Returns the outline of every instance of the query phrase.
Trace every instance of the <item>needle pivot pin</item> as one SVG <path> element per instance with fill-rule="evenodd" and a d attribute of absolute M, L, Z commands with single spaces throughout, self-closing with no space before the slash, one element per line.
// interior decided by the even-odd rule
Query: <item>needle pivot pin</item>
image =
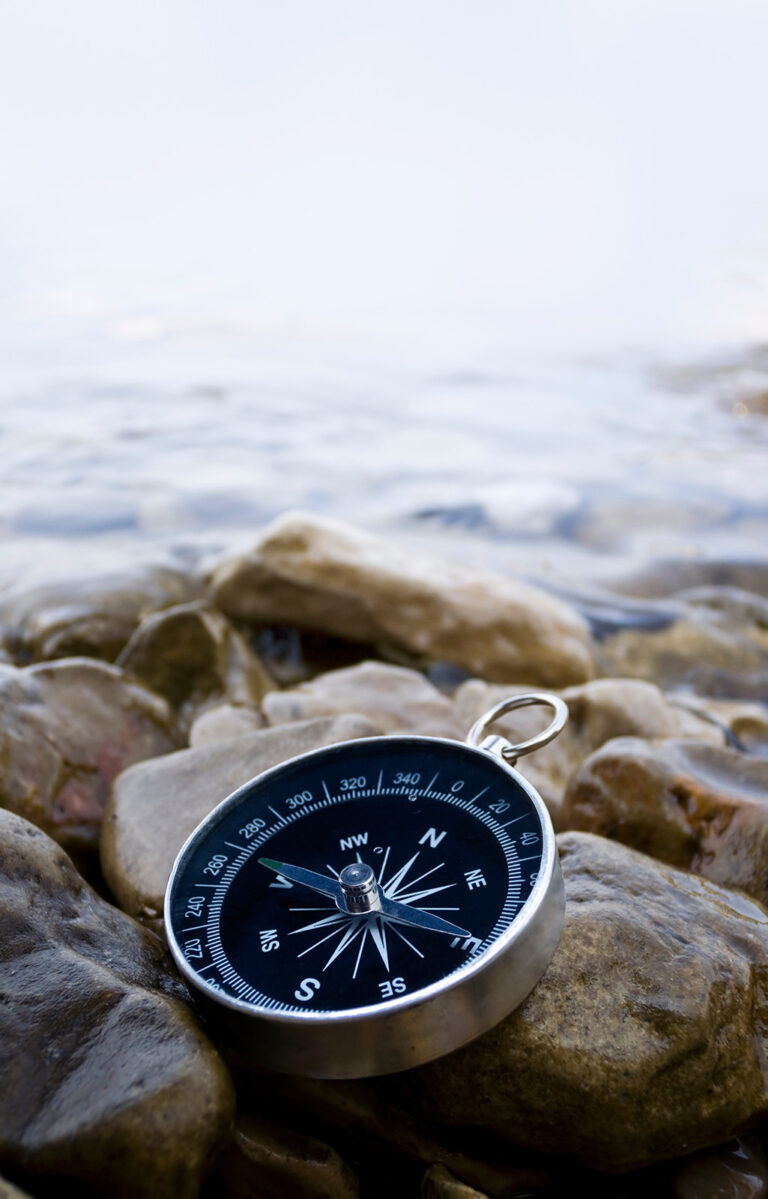
<path fill-rule="evenodd" d="M 341 886 L 344 909 L 351 913 L 363 913 L 380 909 L 378 886 L 374 871 L 370 866 L 364 863 L 356 862 L 345 867 L 338 876 Z"/>

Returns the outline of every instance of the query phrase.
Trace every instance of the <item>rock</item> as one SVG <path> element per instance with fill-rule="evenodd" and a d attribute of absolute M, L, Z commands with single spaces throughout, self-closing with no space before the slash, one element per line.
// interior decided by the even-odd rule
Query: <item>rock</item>
<path fill-rule="evenodd" d="M 263 728 L 266 722 L 260 712 L 254 708 L 237 706 L 230 704 L 220 704 L 211 708 L 207 708 L 196 717 L 190 729 L 189 738 L 190 747 L 196 747 L 243 736 Z"/>
<path fill-rule="evenodd" d="M 256 775 L 296 755 L 339 742 L 377 734 L 375 727 L 362 717 L 347 716 L 334 718 L 323 718 L 261 731 L 226 741 L 185 750 L 143 764 L 144 768 L 125 770 L 114 787 L 105 815 L 101 843 L 101 863 L 105 878 L 121 907 L 162 933 L 162 908 L 166 885 L 176 855 L 197 824 L 230 793 Z"/>
<path fill-rule="evenodd" d="M 572 779 L 564 801 L 562 817 L 567 827 L 596 833 L 621 842 L 668 863 L 692 871 L 725 886 L 742 889 L 763 903 L 768 903 L 768 761 L 725 748 L 678 740 L 656 742 L 633 738 L 619 738 L 607 743 L 587 759 Z"/>
<path fill-rule="evenodd" d="M 558 692 L 569 707 L 569 719 L 564 729 L 553 742 L 529 756 L 521 758 L 516 767 L 538 790 L 548 807 L 556 829 L 569 827 L 562 815 L 563 798 L 569 779 L 585 758 L 609 739 L 625 735 L 652 737 L 691 737 L 717 744 L 723 744 L 723 734 L 716 727 L 669 702 L 658 688 L 646 681 L 618 678 L 597 680 Z M 480 680 L 469 680 L 456 691 L 454 701 L 461 729 L 468 731 L 477 719 L 502 699 L 526 689 L 518 687 L 488 684 Z M 545 726 L 550 716 L 544 707 L 530 707 L 513 711 L 492 727 L 514 743 L 529 737 Z"/>
<path fill-rule="evenodd" d="M 745 1138 L 694 1155 L 685 1160 L 675 1172 L 672 1181 L 672 1193 L 676 1199 L 765 1199 L 768 1194 L 768 1164 L 765 1153 L 756 1140 Z"/>
<path fill-rule="evenodd" d="M 204 583 L 199 579 L 169 566 L 149 564 L 101 575 L 82 576 L 33 586 L 25 585 L 5 591 L 0 598 L 0 628 L 4 628 L 16 652 L 28 661 L 82 655 L 113 660 L 143 617 L 156 610 L 195 599 L 204 594 Z"/>
<path fill-rule="evenodd" d="M 416 1178 L 426 1166 L 443 1165 L 462 1183 L 496 1199 L 508 1199 L 518 1195 L 561 1194 L 557 1184 L 563 1182 L 560 1164 L 525 1151 L 483 1130 L 442 1128 L 427 1121 L 410 1107 L 403 1106 L 390 1094 L 392 1079 L 331 1081 L 276 1076 L 269 1093 L 269 1117 L 302 1122 L 342 1146 L 342 1151 L 366 1164 L 365 1176 L 375 1182 L 395 1169 Z M 255 1081 L 248 1068 L 238 1079 L 240 1092 L 247 1096 Z M 573 1163 L 567 1163 L 567 1179 L 572 1182 L 575 1173 Z"/>
<path fill-rule="evenodd" d="M 674 595 L 688 589 L 713 586 L 735 588 L 768 598 L 768 567 L 765 561 L 691 558 L 656 559 L 646 564 L 633 574 L 612 580 L 609 585 L 611 591 L 639 598 L 661 598 Z"/>
<path fill-rule="evenodd" d="M 360 1192 L 359 1183 L 352 1170 L 332 1147 L 317 1139 L 280 1127 L 252 1114 L 246 1114 L 239 1118 L 230 1144 L 218 1163 L 216 1199 L 251 1199 L 255 1195 L 261 1199 L 359 1199 Z"/>
<path fill-rule="evenodd" d="M 764 704 L 741 701 L 694 696 L 681 698 L 677 701 L 685 704 L 692 713 L 699 712 L 723 728 L 728 742 L 734 748 L 763 757 L 768 757 L 768 708 Z"/>
<path fill-rule="evenodd" d="M 420 660 L 447 660 L 490 679 L 513 679 L 559 686 L 586 680 L 594 673 L 587 625 L 572 608 L 537 589 L 504 577 L 477 574 L 457 565 L 424 559 L 343 524 L 300 514 L 288 514 L 271 525 L 251 553 L 220 565 L 211 580 L 217 605 L 228 615 L 261 624 L 293 624 L 361 642 L 389 645 Z"/>
<path fill-rule="evenodd" d="M 619 675 L 648 679 L 665 688 L 681 687 L 704 695 L 761 699 L 768 693 L 768 629 L 742 606 L 719 609 L 693 604 L 680 604 L 677 619 L 657 629 L 627 628 L 601 641 L 596 654 L 600 674 L 611 676 Z"/>
<path fill-rule="evenodd" d="M 103 809 L 113 779 L 126 767 L 145 758 L 169 753 L 179 742 L 166 701 L 137 684 L 127 681 L 117 667 L 93 660 L 74 658 L 17 669 L 0 667 L 0 805 L 31 820 L 73 853 L 96 849 Z"/>
<path fill-rule="evenodd" d="M 84 882 L 62 850 L 39 829 L 9 812 L 0 811 L 0 900 L 2 984 L 0 1011 L 0 1093 L 13 1101 L 0 1104 L 0 1166 L 33 1190 L 50 1181 L 60 1194 L 76 1183 L 86 1194 L 114 1199 L 194 1199 L 214 1154 L 227 1135 L 233 1114 L 233 1094 L 227 1071 L 181 999 L 184 992 L 159 941 L 97 896 Z"/>
<path fill-rule="evenodd" d="M 273 725 L 325 715 L 357 713 L 369 719 L 381 733 L 407 732 L 433 736 L 463 739 L 464 734 L 454 712 L 451 701 L 417 671 L 368 660 L 358 665 L 328 672 L 291 690 L 273 692 L 265 697 L 262 708 L 269 723 Z"/>
<path fill-rule="evenodd" d="M 6 1180 L 0 1177 L 0 1199 L 31 1199 L 27 1192 L 21 1190 Z"/>
<path fill-rule="evenodd" d="M 174 707 L 198 706 L 212 696 L 225 696 L 234 704 L 257 705 L 274 684 L 256 656 L 225 617 L 201 600 L 171 607 L 147 616 L 134 632 L 117 659 L 117 664 L 128 673 L 168 699 Z"/>
<path fill-rule="evenodd" d="M 443 1165 L 434 1165 L 426 1172 L 422 1183 L 421 1194 L 422 1199 L 488 1199 L 481 1192 L 456 1179 Z"/>
<path fill-rule="evenodd" d="M 768 1017 L 768 914 L 750 898 L 656 862 L 625 847 L 589 834 L 568 832 L 558 838 L 568 900 L 563 938 L 547 971 L 522 1006 L 472 1045 L 393 1080 L 403 1106 L 446 1125 L 482 1126 L 521 1146 L 568 1156 L 596 1169 L 620 1172 L 718 1144 L 765 1118 L 768 1107 L 765 1028 Z"/>

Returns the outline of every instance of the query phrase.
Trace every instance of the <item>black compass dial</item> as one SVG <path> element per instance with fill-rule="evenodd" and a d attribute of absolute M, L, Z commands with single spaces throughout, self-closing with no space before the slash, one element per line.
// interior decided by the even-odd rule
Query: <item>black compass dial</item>
<path fill-rule="evenodd" d="M 295 760 L 251 782 L 212 814 L 189 844 L 176 869 L 169 909 L 171 937 L 197 985 L 268 1013 L 328 1013 L 360 1009 L 411 996 L 461 970 L 510 928 L 531 895 L 542 862 L 542 827 L 534 801 L 523 785 L 492 756 L 449 741 L 393 737 L 336 746 Z"/>

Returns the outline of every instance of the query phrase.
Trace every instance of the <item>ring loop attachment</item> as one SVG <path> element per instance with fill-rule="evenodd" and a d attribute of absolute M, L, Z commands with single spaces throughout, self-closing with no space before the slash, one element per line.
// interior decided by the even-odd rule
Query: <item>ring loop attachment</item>
<path fill-rule="evenodd" d="M 518 758 L 541 748 L 553 740 L 562 730 L 568 719 L 569 711 L 564 701 L 554 694 L 546 692 L 531 692 L 509 697 L 494 706 L 474 723 L 466 739 L 467 745 L 497 753 L 509 764 L 514 766 Z M 504 714 L 515 709 L 535 705 L 546 706 L 554 712 L 554 719 L 543 731 L 524 741 L 513 745 L 507 739 L 495 734 L 488 734 L 489 727 Z"/>

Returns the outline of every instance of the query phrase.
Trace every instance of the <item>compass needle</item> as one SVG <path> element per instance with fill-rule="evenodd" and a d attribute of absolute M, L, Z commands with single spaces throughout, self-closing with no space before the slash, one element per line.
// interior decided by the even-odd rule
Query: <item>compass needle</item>
<path fill-rule="evenodd" d="M 352 1078 L 410 1069 L 466 1044 L 493 1026 L 525 998 L 546 968 L 557 945 L 563 920 L 564 894 L 554 835 L 546 806 L 531 785 L 509 762 L 550 740 L 562 726 L 565 709 L 559 697 L 533 692 L 505 700 L 475 724 L 466 744 L 451 739 L 400 734 L 342 742 L 297 755 L 263 772 L 214 807 L 180 851 L 169 880 L 165 904 L 166 937 L 175 961 L 214 1037 L 234 1048 L 244 1065 L 323 1078 Z M 505 710 L 529 704 L 548 705 L 555 718 L 542 733 L 515 747 L 488 729 Z"/>

